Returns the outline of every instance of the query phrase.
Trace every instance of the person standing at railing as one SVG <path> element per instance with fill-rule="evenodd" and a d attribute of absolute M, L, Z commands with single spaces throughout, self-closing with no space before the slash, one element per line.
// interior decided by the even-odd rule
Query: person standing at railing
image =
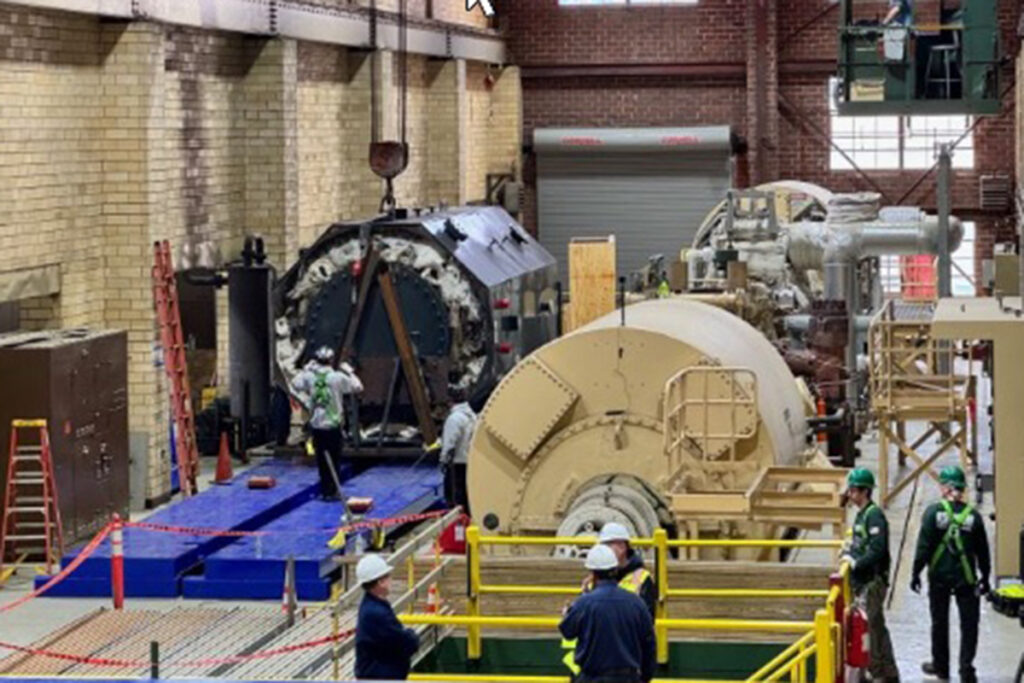
<path fill-rule="evenodd" d="M 599 543 L 608 547 L 614 554 L 618 563 L 614 577 L 621 589 L 639 596 L 646 605 L 653 623 L 655 616 L 657 593 L 651 574 L 645 567 L 642 556 L 631 547 L 629 542 L 630 534 L 624 525 L 616 522 L 607 522 L 600 528 Z M 562 660 L 574 675 L 579 673 L 579 668 L 575 662 L 576 641 L 571 639 L 562 639 L 562 647 L 566 653 Z M 589 575 L 582 581 L 582 590 L 585 594 L 594 588 L 593 576 Z"/>
<path fill-rule="evenodd" d="M 419 638 L 415 632 L 401 626 L 388 599 L 390 591 L 390 576 L 394 569 L 380 556 L 371 554 L 363 557 L 356 566 L 356 580 L 364 588 L 364 595 L 359 608 L 355 639 L 355 675 L 358 680 L 406 680 L 410 669 L 412 658 L 419 648 Z"/>
<path fill-rule="evenodd" d="M 961 640 L 959 662 L 960 680 L 966 683 L 978 681 L 973 662 L 977 650 L 980 615 L 980 596 L 990 591 L 989 579 L 991 568 L 988 540 L 982 517 L 972 506 L 963 500 L 967 477 L 959 466 L 949 466 L 940 472 L 942 499 L 928 507 L 924 514 L 916 549 L 910 588 L 917 594 L 921 589 L 920 573 L 928 567 L 928 596 L 932 623 L 931 634 L 932 660 L 921 665 L 923 673 L 942 679 L 949 679 L 949 613 L 951 598 L 955 598 L 960 618 Z"/>
<path fill-rule="evenodd" d="M 656 643 L 653 623 L 643 601 L 634 594 L 619 588 L 616 581 L 618 562 L 613 551 L 605 545 L 598 544 L 591 548 L 586 557 L 585 566 L 591 573 L 593 589 L 585 593 L 565 610 L 559 629 L 564 639 L 577 641 L 574 653 L 575 671 L 574 680 L 580 683 L 646 683 L 653 678 L 656 662 Z"/>
<path fill-rule="evenodd" d="M 845 498 L 859 508 L 853 525 L 851 545 L 842 558 L 849 563 L 851 586 L 858 601 L 863 603 L 867 614 L 870 640 L 870 659 L 869 672 L 873 681 L 899 682 L 900 677 L 884 613 L 884 600 L 887 592 L 891 559 L 889 548 L 888 522 L 882 510 L 871 498 L 875 483 L 874 475 L 866 468 L 856 468 L 848 474 Z"/>
<path fill-rule="evenodd" d="M 618 561 L 617 577 L 621 588 L 638 595 L 644 602 L 653 620 L 655 616 L 657 593 L 651 573 L 646 569 L 642 555 L 630 546 L 630 534 L 624 525 L 616 522 L 608 522 L 602 526 L 599 536 L 599 542 L 609 547 L 615 554 Z"/>

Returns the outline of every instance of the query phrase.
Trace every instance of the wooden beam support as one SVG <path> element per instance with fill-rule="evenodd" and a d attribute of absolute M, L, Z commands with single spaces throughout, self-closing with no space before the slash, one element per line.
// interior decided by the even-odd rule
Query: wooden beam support
<path fill-rule="evenodd" d="M 403 318 L 397 292 L 390 273 L 385 264 L 381 269 L 378 280 L 394 338 L 402 364 L 409 392 L 419 424 L 425 447 L 433 445 L 438 439 L 437 429 L 431 412 L 427 391 L 419 362 L 416 355 Z"/>

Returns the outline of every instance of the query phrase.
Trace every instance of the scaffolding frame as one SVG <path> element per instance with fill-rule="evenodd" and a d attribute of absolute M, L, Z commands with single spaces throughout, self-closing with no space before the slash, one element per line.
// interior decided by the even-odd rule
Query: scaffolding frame
<path fill-rule="evenodd" d="M 940 457 L 952 449 L 956 449 L 962 467 L 967 468 L 971 459 L 968 441 L 969 407 L 974 389 L 969 370 L 967 375 L 957 373 L 955 348 L 950 342 L 935 339 L 931 331 L 934 303 L 892 300 L 887 302 L 871 321 L 868 338 L 870 403 L 873 416 L 878 423 L 880 502 L 884 508 L 906 487 L 925 474 L 938 481 L 933 465 Z M 909 459 L 915 466 L 907 475 L 890 485 L 890 446 L 895 446 L 899 466 L 904 466 Z M 907 440 L 908 426 L 914 423 L 924 423 L 924 432 L 912 441 Z M 928 455 L 919 450 L 933 436 L 939 436 L 939 446 Z"/>

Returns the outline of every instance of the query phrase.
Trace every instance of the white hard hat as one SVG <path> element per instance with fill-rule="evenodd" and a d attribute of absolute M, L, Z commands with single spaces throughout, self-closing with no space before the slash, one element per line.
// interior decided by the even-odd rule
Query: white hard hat
<path fill-rule="evenodd" d="M 322 346 L 316 351 L 315 356 L 317 360 L 323 363 L 329 363 L 333 361 L 335 356 L 335 351 L 328 346 Z"/>
<path fill-rule="evenodd" d="M 608 522 L 601 527 L 599 538 L 600 543 L 607 543 L 615 541 L 630 541 L 630 533 L 624 525 L 616 522 Z"/>
<path fill-rule="evenodd" d="M 356 579 L 358 584 L 365 585 L 392 573 L 393 569 L 381 556 L 374 554 L 368 554 L 359 561 L 356 568 Z"/>
<path fill-rule="evenodd" d="M 599 544 L 592 547 L 588 552 L 585 563 L 585 568 L 594 571 L 604 571 L 613 569 L 618 566 L 618 561 L 613 551 L 609 547 Z"/>

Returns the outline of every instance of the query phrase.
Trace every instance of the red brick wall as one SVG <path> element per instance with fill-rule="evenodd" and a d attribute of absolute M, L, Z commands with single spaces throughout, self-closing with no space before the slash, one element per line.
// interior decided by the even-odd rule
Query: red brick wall
<path fill-rule="evenodd" d="M 534 127 L 563 126 L 731 125 L 739 136 L 753 136 L 755 99 L 747 88 L 754 78 L 754 60 L 768 59 L 769 119 L 761 124 L 761 149 L 775 156 L 764 168 L 769 175 L 815 182 L 837 191 L 871 189 L 871 184 L 854 172 L 829 172 L 829 145 L 811 129 L 829 130 L 826 86 L 838 53 L 837 11 L 831 0 L 702 0 L 698 6 L 644 6 L 609 8 L 559 7 L 556 0 L 498 0 L 496 4 L 514 63 L 523 67 L 524 142 L 530 143 Z M 978 221 L 978 258 L 989 256 L 992 241 L 1008 235 L 999 218 L 979 212 L 978 182 L 981 175 L 992 173 L 1014 174 L 1014 104 L 1011 92 L 1003 115 L 982 120 L 974 136 L 976 163 L 974 170 L 955 172 L 953 205 L 962 217 Z M 934 209 L 934 177 L 928 177 L 905 198 L 923 171 L 869 173 L 892 202 L 911 203 Z M 999 0 L 1004 50 L 1014 56 L 1020 41 L 1014 35 L 1021 10 L 1021 0 Z M 754 2 L 765 2 L 773 14 L 767 49 L 751 44 Z M 676 70 L 676 76 L 628 75 L 607 73 L 618 67 L 668 66 Z M 535 230 L 532 160 L 525 160 L 527 190 L 525 223 Z M 884 1 L 877 6 L 857 5 L 861 16 L 885 13 Z M 737 178 L 751 177 L 747 159 L 740 158 L 737 167 Z M 810 124 L 788 107 L 787 103 L 809 117 Z M 1003 82 L 1010 83 L 1014 72 L 1008 67 Z M 700 76 L 702 70 L 714 70 L 715 76 Z M 587 75 L 571 75 L 583 67 Z M 754 151 L 759 141 L 748 140 Z"/>
<path fill-rule="evenodd" d="M 509 37 L 513 60 L 520 65 L 646 63 L 743 61 L 745 46 L 744 32 L 746 0 L 704 0 L 700 6 L 651 5 L 630 7 L 559 7 L 556 0 L 499 0 L 493 4 Z"/>

